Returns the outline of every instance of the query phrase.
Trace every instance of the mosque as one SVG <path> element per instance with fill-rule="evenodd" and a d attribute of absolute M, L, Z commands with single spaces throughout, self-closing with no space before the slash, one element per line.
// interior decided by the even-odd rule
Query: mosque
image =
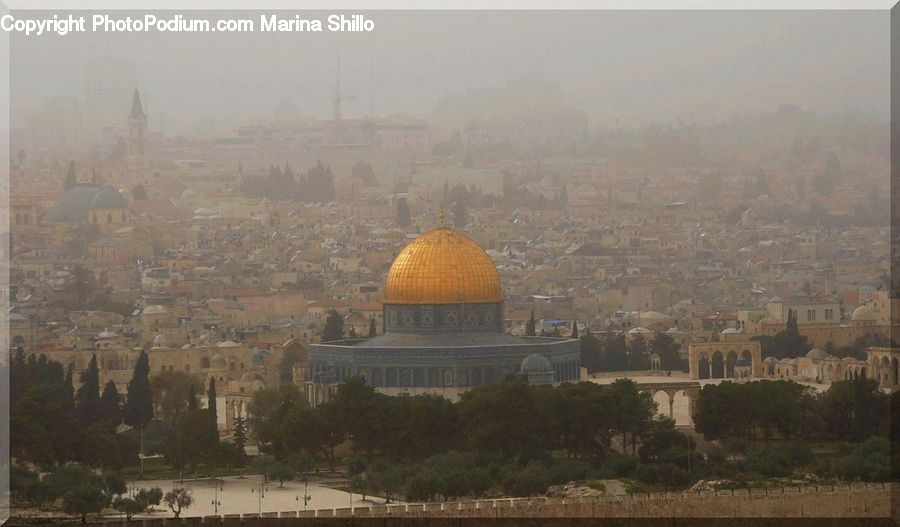
<path fill-rule="evenodd" d="M 369 385 L 388 395 L 438 394 L 453 400 L 469 388 L 506 379 L 511 375 L 525 374 L 530 382 L 555 383 L 578 380 L 580 368 L 580 344 L 578 340 L 563 338 L 513 336 L 505 333 L 502 289 L 498 271 L 489 256 L 475 241 L 459 232 L 442 224 L 421 235 L 405 247 L 394 260 L 387 277 L 385 287 L 383 334 L 366 340 L 344 340 L 311 344 L 306 382 L 313 403 L 328 399 L 328 390 L 317 389 L 329 385 L 334 386 L 353 376 L 363 376 Z"/>

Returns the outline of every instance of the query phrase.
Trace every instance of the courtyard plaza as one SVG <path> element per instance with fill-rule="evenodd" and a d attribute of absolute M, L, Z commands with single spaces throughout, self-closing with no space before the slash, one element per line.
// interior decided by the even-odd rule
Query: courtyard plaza
<path fill-rule="evenodd" d="M 144 488 L 158 487 L 165 493 L 175 488 L 182 487 L 189 489 L 194 499 L 194 504 L 181 512 L 181 517 L 196 517 L 216 515 L 251 514 L 356 507 L 368 507 L 385 503 L 383 498 L 362 495 L 343 491 L 333 487 L 348 485 L 346 479 L 322 475 L 310 476 L 307 486 L 302 479 L 285 482 L 282 488 L 277 480 L 263 485 L 263 477 L 259 475 L 247 475 L 242 478 L 238 476 L 217 478 L 185 479 L 183 483 L 179 480 L 141 480 L 128 483 L 129 493 Z M 171 518 L 175 514 L 162 504 L 151 513 L 140 515 L 135 518 Z M 304 507 L 304 490 L 309 499 Z M 217 512 L 214 503 L 217 498 L 219 503 Z M 116 518 L 120 515 L 109 515 Z"/>

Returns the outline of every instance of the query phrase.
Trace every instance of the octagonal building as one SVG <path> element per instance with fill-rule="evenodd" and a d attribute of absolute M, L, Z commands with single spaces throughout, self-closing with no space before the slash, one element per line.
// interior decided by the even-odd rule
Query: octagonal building
<path fill-rule="evenodd" d="M 385 289 L 383 334 L 367 340 L 345 340 L 312 344 L 309 353 L 308 385 L 335 385 L 352 376 L 363 376 L 368 384 L 389 395 L 435 393 L 454 400 L 465 390 L 520 374 L 524 358 L 536 354 L 548 360 L 555 382 L 576 381 L 580 367 L 580 344 L 578 340 L 563 338 L 513 336 L 505 333 L 502 287 L 496 267 L 488 254 L 473 240 L 461 233 L 442 225 L 421 235 L 405 247 L 394 260 L 386 280 Z"/>

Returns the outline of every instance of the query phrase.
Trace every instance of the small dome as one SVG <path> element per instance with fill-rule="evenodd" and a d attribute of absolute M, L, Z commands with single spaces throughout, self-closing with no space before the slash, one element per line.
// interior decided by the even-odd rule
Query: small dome
<path fill-rule="evenodd" d="M 154 337 L 153 342 L 153 347 L 156 348 L 161 347 L 165 347 L 165 338 L 162 334 L 158 334 Z"/>
<path fill-rule="evenodd" d="M 858 360 L 852 357 L 848 356 L 841 359 L 840 362 L 845 364 L 852 363 L 853 363 L 857 361 Z"/>
<path fill-rule="evenodd" d="M 868 306 L 863 305 L 856 308 L 853 312 L 851 316 L 851 321 L 872 321 L 877 320 L 877 316 L 872 308 Z"/>
<path fill-rule="evenodd" d="M 771 303 L 783 303 L 784 301 L 781 297 L 775 296 L 774 296 L 769 299 L 770 304 Z"/>
<path fill-rule="evenodd" d="M 105 339 L 114 338 L 117 336 L 115 332 L 112 332 L 105 328 L 104 331 L 103 331 L 98 334 L 98 338 Z"/>
<path fill-rule="evenodd" d="M 232 347 L 236 347 L 240 346 L 239 344 L 233 341 L 229 340 L 221 342 L 220 342 L 215 346 L 222 348 Z"/>
<path fill-rule="evenodd" d="M 740 329 L 730 327 L 725 329 L 720 333 L 725 335 L 730 334 L 738 334 L 742 332 Z"/>
<path fill-rule="evenodd" d="M 544 373 L 553 371 L 549 360 L 540 354 L 535 353 L 528 356 L 522 361 L 520 369 L 521 373 Z"/>
<path fill-rule="evenodd" d="M 642 327 L 635 327 L 628 331 L 629 334 L 647 334 L 652 333 L 652 331 L 646 328 Z"/>
<path fill-rule="evenodd" d="M 765 363 L 777 363 L 778 361 L 779 360 L 772 356 L 768 356 L 762 361 Z"/>
<path fill-rule="evenodd" d="M 167 312 L 167 310 L 164 306 L 160 305 L 150 305 L 145 308 L 141 313 L 149 315 L 156 314 L 163 314 Z"/>
<path fill-rule="evenodd" d="M 127 201 L 121 193 L 112 187 L 105 187 L 95 196 L 91 204 L 91 209 L 124 209 L 129 207 Z"/>
<path fill-rule="evenodd" d="M 817 348 L 814 348 L 808 352 L 807 351 L 806 357 L 813 360 L 819 361 L 823 360 L 827 357 L 827 353 L 822 350 Z"/>

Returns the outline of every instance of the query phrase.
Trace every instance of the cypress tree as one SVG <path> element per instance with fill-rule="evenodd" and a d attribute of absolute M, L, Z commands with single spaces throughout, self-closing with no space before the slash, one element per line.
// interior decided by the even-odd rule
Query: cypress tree
<path fill-rule="evenodd" d="M 187 407 L 187 411 L 190 412 L 197 410 L 197 399 L 196 388 L 193 382 L 190 383 L 189 388 Z"/>
<path fill-rule="evenodd" d="M 121 423 L 122 417 L 121 398 L 114 381 L 110 380 L 105 384 L 99 405 L 99 412 L 101 419 L 113 426 L 117 426 Z"/>
<path fill-rule="evenodd" d="M 233 441 L 237 451 L 238 457 L 237 461 L 242 467 L 246 460 L 245 444 L 246 446 L 246 426 L 244 418 L 240 415 L 235 418 Z"/>
<path fill-rule="evenodd" d="M 96 355 L 94 354 L 91 359 L 88 368 L 82 372 L 80 377 L 81 385 L 76 392 L 76 410 L 80 421 L 86 425 L 91 424 L 99 418 L 98 414 L 100 397 L 99 372 Z"/>
<path fill-rule="evenodd" d="M 208 393 L 208 408 L 216 419 L 217 423 L 217 401 L 216 382 L 215 378 L 211 378 L 209 382 Z"/>
<path fill-rule="evenodd" d="M 377 335 L 377 331 L 375 318 L 373 315 L 370 320 L 370 322 L 368 334 L 369 338 L 373 338 Z"/>
<path fill-rule="evenodd" d="M 530 314 L 530 318 L 526 325 L 526 336 L 536 336 L 536 325 L 534 313 L 534 310 L 532 309 Z"/>
<path fill-rule="evenodd" d="M 147 424 L 153 417 L 153 409 L 152 396 L 149 378 L 149 360 L 146 352 L 142 351 L 135 365 L 132 379 L 129 383 L 127 391 L 127 398 L 124 410 L 124 422 L 130 426 L 141 428 Z"/>
<path fill-rule="evenodd" d="M 577 324 L 577 320 L 573 320 L 572 327 L 572 331 L 571 338 L 574 339 L 578 339 L 579 337 L 578 327 Z"/>
<path fill-rule="evenodd" d="M 329 311 L 322 334 L 322 342 L 326 342 L 344 339 L 343 317 L 335 310 L 333 309 Z"/>
<path fill-rule="evenodd" d="M 75 391 L 74 386 L 74 370 L 75 368 L 74 363 L 69 363 L 66 372 L 64 383 L 65 390 L 68 397 L 68 404 L 74 405 L 74 395 Z"/>

